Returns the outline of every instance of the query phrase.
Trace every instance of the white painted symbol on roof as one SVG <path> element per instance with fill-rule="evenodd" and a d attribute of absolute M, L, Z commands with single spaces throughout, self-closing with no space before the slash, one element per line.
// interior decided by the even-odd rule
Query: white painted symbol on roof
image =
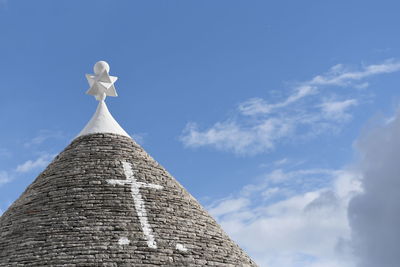
<path fill-rule="evenodd" d="M 178 243 L 176 245 L 176 249 L 182 252 L 187 252 L 187 248 L 182 244 Z"/>
<path fill-rule="evenodd" d="M 121 237 L 118 242 L 120 246 L 121 245 L 129 245 L 130 243 L 129 239 L 126 237 Z"/>
<path fill-rule="evenodd" d="M 131 186 L 131 192 L 134 202 L 136 212 L 139 219 L 144 236 L 147 242 L 148 247 L 153 248 L 157 248 L 156 242 L 154 238 L 152 229 L 148 221 L 147 214 L 142 196 L 139 189 L 142 188 L 163 189 L 163 187 L 159 185 L 153 184 L 149 184 L 141 182 L 138 182 L 134 176 L 131 164 L 127 162 L 123 162 L 123 167 L 126 178 L 126 180 L 107 180 L 108 183 L 114 185 L 125 185 L 127 184 Z"/>

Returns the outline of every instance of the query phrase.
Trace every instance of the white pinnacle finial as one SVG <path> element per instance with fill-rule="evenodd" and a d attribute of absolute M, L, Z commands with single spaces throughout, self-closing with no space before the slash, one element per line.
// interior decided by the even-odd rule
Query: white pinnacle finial
<path fill-rule="evenodd" d="M 90 86 L 89 90 L 86 93 L 95 97 L 99 101 L 104 101 L 107 96 L 117 96 L 116 90 L 114 86 L 115 81 L 119 78 L 114 76 L 110 76 L 109 73 L 110 68 L 107 62 L 103 61 L 98 61 L 94 66 L 94 75 L 86 74 L 86 77 Z"/>

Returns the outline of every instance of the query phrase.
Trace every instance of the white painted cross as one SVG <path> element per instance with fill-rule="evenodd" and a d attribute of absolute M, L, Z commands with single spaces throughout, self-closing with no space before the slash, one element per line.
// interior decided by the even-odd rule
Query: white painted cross
<path fill-rule="evenodd" d="M 153 184 L 149 184 L 141 182 L 138 182 L 134 176 L 131 164 L 127 162 L 123 162 L 123 167 L 126 178 L 126 180 L 107 180 L 108 183 L 114 185 L 125 185 L 127 184 L 131 186 L 131 192 L 134 202 L 136 212 L 139 219 L 144 236 L 147 242 L 148 247 L 153 248 L 157 248 L 157 245 L 153 235 L 151 227 L 148 221 L 147 214 L 142 196 L 139 189 L 142 188 L 163 189 L 163 187 L 159 185 Z"/>

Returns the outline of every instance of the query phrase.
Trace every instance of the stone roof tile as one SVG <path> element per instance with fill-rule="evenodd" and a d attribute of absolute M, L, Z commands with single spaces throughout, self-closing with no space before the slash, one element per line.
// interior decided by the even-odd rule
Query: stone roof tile
<path fill-rule="evenodd" d="M 129 137 L 110 133 L 95 133 L 78 137 L 61 153 L 50 164 L 0 218 L 0 266 L 172 266 L 257 266 L 246 253 L 231 240 L 213 218 L 201 206 L 172 176 Z"/>

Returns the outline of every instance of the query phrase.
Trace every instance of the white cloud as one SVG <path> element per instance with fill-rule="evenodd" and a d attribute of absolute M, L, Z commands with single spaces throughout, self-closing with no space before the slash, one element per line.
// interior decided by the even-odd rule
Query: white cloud
<path fill-rule="evenodd" d="M 209 210 L 210 214 L 214 216 L 220 216 L 241 209 L 249 205 L 249 200 L 245 198 L 238 198 L 236 199 L 228 199 L 219 203 L 220 204 L 210 209 Z"/>
<path fill-rule="evenodd" d="M 258 98 L 252 98 L 244 102 L 239 105 L 239 110 L 242 114 L 247 115 L 253 115 L 265 113 L 269 113 L 273 110 L 273 105 L 267 103 L 264 99 Z"/>
<path fill-rule="evenodd" d="M 281 191 L 279 187 L 271 187 L 273 188 L 269 188 L 261 193 L 262 197 L 265 199 L 269 199 L 276 195 Z"/>
<path fill-rule="evenodd" d="M 283 159 L 275 161 L 275 162 L 272 163 L 276 166 L 284 165 L 288 163 L 289 162 L 290 162 L 288 158 L 283 158 Z"/>
<path fill-rule="evenodd" d="M 279 178 L 280 183 L 270 180 L 275 174 L 267 174 L 263 183 L 244 187 L 240 194 L 216 202 L 209 207 L 210 212 L 234 240 L 238 242 L 255 260 L 260 266 L 275 267 L 289 267 L 304 266 L 325 267 L 329 266 L 342 267 L 353 266 L 347 240 L 350 238 L 350 230 L 347 219 L 347 206 L 350 198 L 360 190 L 357 174 L 350 171 L 340 171 L 311 169 L 309 170 L 299 170 L 291 172 L 279 171 L 284 179 Z M 297 180 L 304 182 L 314 179 L 317 174 L 326 180 L 335 182 L 322 185 L 314 184 L 313 189 L 301 192 L 302 189 L 292 190 L 292 185 L 283 183 L 288 179 Z M 265 194 L 269 194 L 269 198 L 265 198 Z M 270 201 L 271 195 L 274 200 Z M 275 182 L 275 186 L 270 185 Z"/>
<path fill-rule="evenodd" d="M 375 75 L 395 72 L 400 71 L 400 62 L 393 60 L 387 60 L 380 64 L 374 64 L 362 67 L 362 69 L 357 71 L 352 71 L 345 67 L 344 65 L 340 64 L 333 66 L 329 72 L 323 75 L 319 75 L 310 80 L 307 84 L 316 85 L 345 86 L 349 86 L 354 85 L 354 83 Z M 366 86 L 365 82 L 362 87 Z"/>
<path fill-rule="evenodd" d="M 356 99 L 346 99 L 348 100 L 340 101 L 327 101 L 322 103 L 321 105 L 322 111 L 325 116 L 329 118 L 340 120 L 346 120 L 350 118 L 350 114 L 346 112 L 350 107 L 355 106 L 359 103 Z"/>
<path fill-rule="evenodd" d="M 54 158 L 55 154 L 50 154 L 45 152 L 35 159 L 28 160 L 20 164 L 13 168 L 6 170 L 0 171 L 0 186 L 8 183 L 12 181 L 20 175 L 31 171 L 39 168 L 43 168 L 47 166 L 52 159 Z M 40 130 L 38 135 L 31 139 L 30 141 L 23 143 L 24 148 L 29 150 L 25 153 L 31 154 L 32 151 L 28 151 L 34 146 L 37 146 L 49 141 L 51 139 L 59 139 L 64 138 L 64 134 L 60 131 Z M 12 154 L 9 150 L 0 148 L 0 156 L 7 157 L 11 157 Z"/>
<path fill-rule="evenodd" d="M 275 118 L 271 118 L 253 125 L 245 126 L 235 121 L 228 121 L 220 123 L 216 123 L 213 127 L 205 131 L 199 131 L 197 125 L 194 123 L 188 124 L 181 139 L 186 146 L 191 147 L 198 147 L 207 145 L 211 145 L 221 150 L 229 150 L 239 154 L 253 154 L 270 150 L 274 147 L 275 142 L 282 137 L 288 135 L 288 133 L 292 131 L 293 123 L 289 120 Z"/>
<path fill-rule="evenodd" d="M 226 120 L 216 123 L 207 129 L 201 130 L 196 123 L 188 123 L 183 132 L 181 140 L 186 147 L 194 147 L 210 146 L 222 151 L 229 151 L 239 155 L 252 155 L 273 150 L 277 143 L 291 141 L 296 138 L 302 139 L 316 136 L 325 133 L 336 133 L 352 118 L 350 110 L 359 104 L 357 97 L 361 92 L 360 88 L 366 88 L 369 84 L 364 80 L 375 75 L 400 71 L 400 61 L 388 60 L 382 63 L 364 66 L 359 70 L 353 71 L 340 64 L 333 67 L 325 74 L 319 75 L 292 88 L 290 93 L 281 101 L 269 102 L 261 98 L 251 98 L 238 105 L 236 113 Z M 359 90 L 348 90 L 356 95 L 338 98 L 331 90 L 326 90 L 322 95 L 321 88 L 329 86 L 357 88 Z M 327 101 L 327 91 L 331 95 Z"/>
<path fill-rule="evenodd" d="M 274 104 L 269 104 L 264 100 L 260 98 L 253 98 L 246 101 L 240 104 L 238 108 L 240 112 L 244 115 L 254 115 L 266 113 L 270 113 L 275 110 L 280 108 L 284 108 L 291 104 L 296 102 L 307 96 L 317 93 L 317 88 L 307 84 L 303 84 L 294 89 L 294 92 L 286 98 L 283 102 L 279 102 Z"/>
<path fill-rule="evenodd" d="M 23 173 L 31 171 L 38 168 L 42 168 L 46 167 L 49 163 L 54 157 L 54 155 L 49 154 L 46 154 L 42 155 L 38 158 L 34 160 L 29 160 L 21 164 L 16 167 L 16 172 L 21 173 Z"/>
<path fill-rule="evenodd" d="M 378 266 L 393 267 L 399 266 L 400 258 L 399 248 L 400 246 L 400 173 L 400 113 L 394 119 L 381 121 L 381 126 L 370 129 L 357 143 L 357 147 L 361 157 L 360 166 L 363 175 L 362 184 L 364 193 L 353 198 L 350 203 L 348 212 L 352 233 L 352 248 L 359 259 L 358 266 L 363 267 L 374 267 Z"/>
<path fill-rule="evenodd" d="M 33 170 L 46 167 L 55 156 L 54 154 L 48 154 L 46 153 L 33 160 L 28 160 L 16 166 L 15 168 L 7 170 L 0 170 L 0 186 L 2 186 L 12 181 L 20 175 L 27 173 Z"/>
<path fill-rule="evenodd" d="M 50 139 L 61 139 L 65 138 L 64 134 L 60 131 L 44 130 L 40 130 L 42 131 L 39 131 L 38 135 L 33 138 L 24 144 L 25 147 L 30 147 L 35 145 L 39 145 Z"/>

